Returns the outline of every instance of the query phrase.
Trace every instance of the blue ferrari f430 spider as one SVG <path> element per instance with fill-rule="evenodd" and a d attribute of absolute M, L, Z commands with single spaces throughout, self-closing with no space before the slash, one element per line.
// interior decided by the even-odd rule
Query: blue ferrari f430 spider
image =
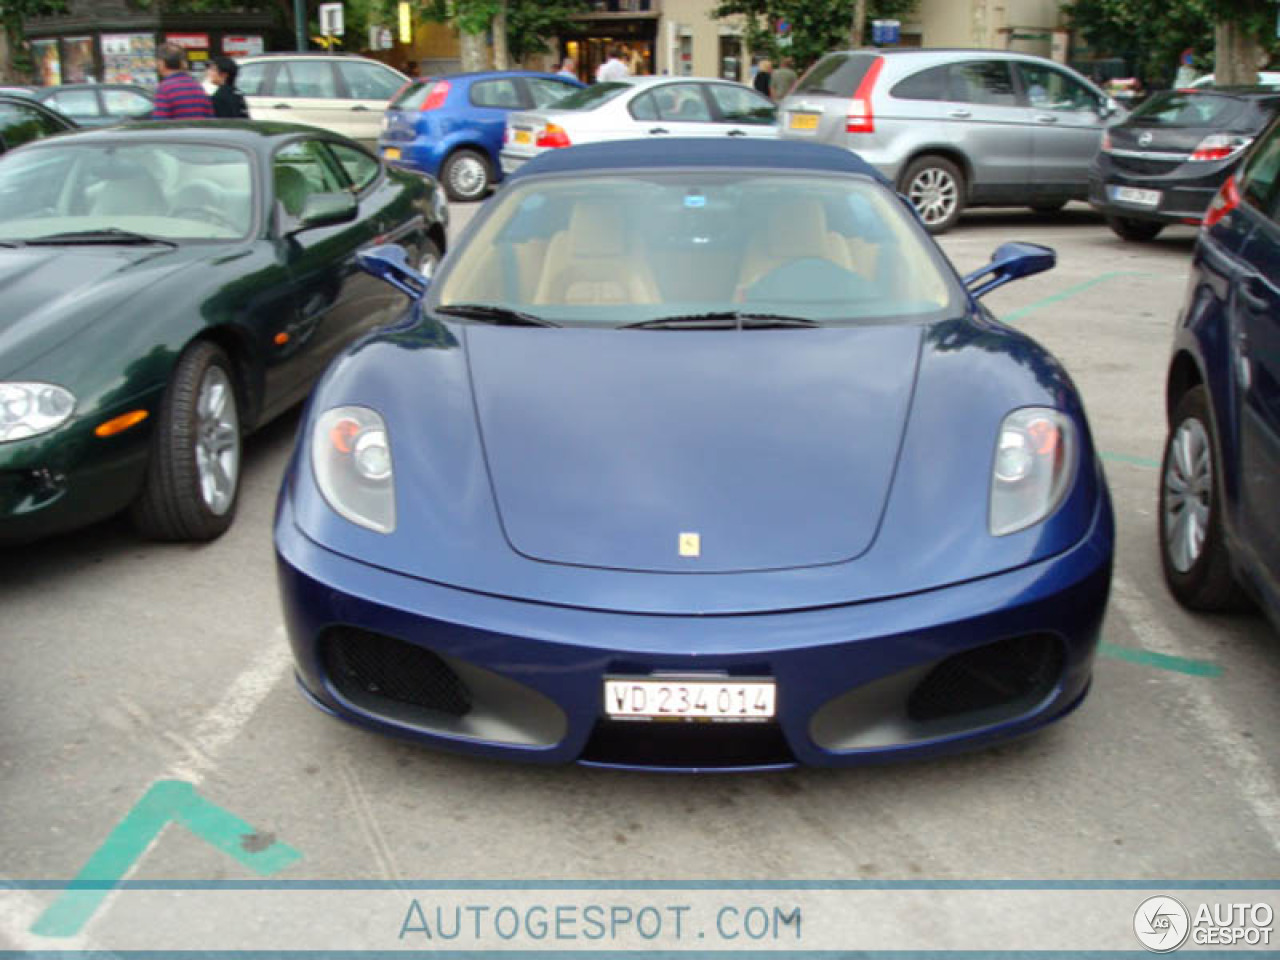
<path fill-rule="evenodd" d="M 551 152 L 525 165 L 484 209 L 430 282 L 393 246 L 366 252 L 363 265 L 414 298 L 407 315 L 341 354 L 314 392 L 281 493 L 275 531 L 282 594 L 301 687 L 316 706 L 352 722 L 471 753 L 531 760 L 686 770 L 844 764 L 949 751 L 1026 733 L 1069 713 L 1086 694 L 1110 582 L 1114 537 L 1110 500 L 1078 393 L 1061 365 L 1033 340 L 999 323 L 976 299 L 1000 283 L 1053 266 L 1053 251 L 1023 243 L 1002 245 L 988 266 L 962 281 L 905 203 L 872 169 L 847 151 L 792 142 L 604 144 Z"/>

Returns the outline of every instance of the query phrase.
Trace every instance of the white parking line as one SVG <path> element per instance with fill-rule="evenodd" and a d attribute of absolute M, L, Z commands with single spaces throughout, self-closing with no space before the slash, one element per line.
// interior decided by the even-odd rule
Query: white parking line
<path fill-rule="evenodd" d="M 272 690 L 288 674 L 291 658 L 283 626 L 278 626 L 262 649 L 259 657 L 236 677 L 219 700 L 199 720 L 190 736 L 161 732 L 162 736 L 179 747 L 187 755 L 171 765 L 158 779 L 185 780 L 196 787 L 215 770 L 219 757 L 236 739 Z M 5 886 L 11 889 L 0 894 L 0 944 L 12 944 L 11 950 L 94 950 L 90 939 L 83 933 L 75 937 L 51 939 L 32 935 L 27 931 L 48 905 L 41 897 L 14 889 L 21 885 L 0 877 L 0 892 Z M 106 914 L 117 894 L 113 892 L 106 897 L 89 926 Z M 140 724 L 151 725 L 150 717 L 137 706 L 128 711 Z M 129 880 L 146 857 L 138 858 L 123 879 Z M 148 853 L 164 834 L 163 829 L 148 847 Z"/>
<path fill-rule="evenodd" d="M 1256 746 L 1238 732 L 1239 726 L 1214 698 L 1211 687 L 1199 678 L 1172 672 L 1165 675 L 1166 681 L 1177 685 L 1184 700 L 1191 704 L 1197 719 L 1208 731 L 1217 755 L 1223 759 L 1235 774 L 1234 784 L 1276 851 L 1280 850 L 1280 778 Z M 1184 658 L 1194 657 L 1196 652 L 1189 649 L 1161 623 L 1156 609 L 1135 585 L 1119 574 L 1113 578 L 1112 608 L 1125 620 L 1144 649 Z"/>

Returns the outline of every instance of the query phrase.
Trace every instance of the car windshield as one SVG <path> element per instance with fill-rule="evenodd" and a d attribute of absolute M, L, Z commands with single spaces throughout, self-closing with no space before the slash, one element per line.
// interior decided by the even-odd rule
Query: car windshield
<path fill-rule="evenodd" d="M 55 147 L 28 148 L 0 158 L 0 239 L 29 241 L 67 234 L 91 234 L 114 230 L 167 240 L 228 240 L 246 237 L 253 223 L 253 183 L 249 155 L 237 149 L 206 144 L 184 144 L 149 141 L 126 143 L 60 143 Z"/>
<path fill-rule="evenodd" d="M 956 307 L 958 293 L 935 246 L 911 223 L 906 207 L 890 191 L 865 178 L 741 171 L 665 171 L 626 175 L 591 174 L 514 183 L 490 201 L 494 207 L 468 245 L 458 251 L 435 296 L 435 308 L 498 308 L 559 325 L 660 325 L 667 320 L 713 323 L 728 318 L 775 321 L 780 326 L 813 319 L 824 323 L 922 319 Z"/>
<path fill-rule="evenodd" d="M 1130 124 L 1137 126 L 1176 128 L 1225 127 L 1236 120 L 1244 108 L 1244 102 L 1231 97 L 1207 93 L 1193 93 L 1177 91 L 1158 94 L 1137 108 L 1129 119 Z"/>
<path fill-rule="evenodd" d="M 558 110 L 593 110 L 618 96 L 627 90 L 635 88 L 633 84 L 617 82 L 602 82 L 577 90 L 565 97 L 554 102 L 551 106 Z"/>

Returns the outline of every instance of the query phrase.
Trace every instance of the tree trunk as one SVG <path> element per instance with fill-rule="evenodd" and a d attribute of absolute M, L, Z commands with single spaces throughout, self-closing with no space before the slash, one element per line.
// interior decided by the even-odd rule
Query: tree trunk
<path fill-rule="evenodd" d="M 853 17 L 850 34 L 850 43 L 853 48 L 860 48 L 864 42 L 864 33 L 866 18 L 866 0 L 855 0 Z"/>
<path fill-rule="evenodd" d="M 1264 52 L 1257 38 L 1247 33 L 1239 21 L 1223 20 L 1217 23 L 1215 29 L 1215 55 L 1214 78 L 1216 85 L 1256 84 L 1257 80 L 1257 70 L 1264 61 Z"/>
<path fill-rule="evenodd" d="M 17 75 L 11 48 L 10 38 L 8 30 L 4 25 L 0 23 L 0 83 L 18 83 L 20 79 Z"/>
<path fill-rule="evenodd" d="M 507 0 L 499 0 L 498 9 L 494 17 L 492 26 L 493 36 L 493 50 L 494 68 L 498 70 L 506 70 L 510 68 L 507 32 Z"/>
<path fill-rule="evenodd" d="M 471 34 L 463 32 L 460 36 L 460 50 L 461 68 L 463 72 L 483 71 L 488 69 L 488 54 L 485 33 Z"/>

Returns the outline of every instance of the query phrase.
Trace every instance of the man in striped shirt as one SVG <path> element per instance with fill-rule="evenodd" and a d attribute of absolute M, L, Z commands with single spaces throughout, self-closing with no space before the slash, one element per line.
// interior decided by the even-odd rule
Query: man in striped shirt
<path fill-rule="evenodd" d="M 157 120 L 212 118 L 214 114 L 211 100 L 200 85 L 186 71 L 185 53 L 181 47 L 166 43 L 158 47 L 156 65 L 161 79 L 156 89 L 152 119 Z"/>

